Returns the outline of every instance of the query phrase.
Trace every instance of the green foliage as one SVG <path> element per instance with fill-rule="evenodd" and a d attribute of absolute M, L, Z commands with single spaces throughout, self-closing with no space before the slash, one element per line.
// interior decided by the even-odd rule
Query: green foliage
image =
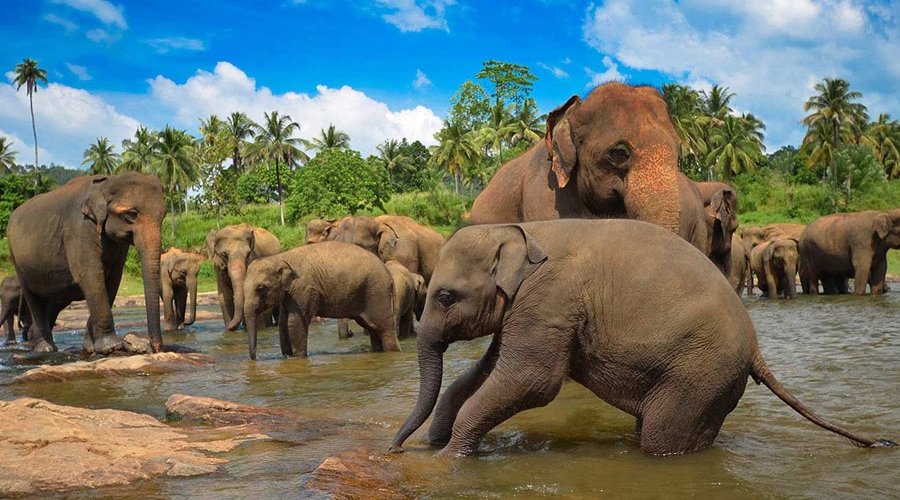
<path fill-rule="evenodd" d="M 32 197 L 38 194 L 49 191 L 52 185 L 48 179 L 38 174 L 29 173 L 27 174 L 13 174 L 0 176 L 0 234 L 5 234 L 10 215 L 20 205 Z"/>
<path fill-rule="evenodd" d="M 482 70 L 476 74 L 477 78 L 489 79 L 493 87 L 491 95 L 496 102 L 505 103 L 512 102 L 520 107 L 530 95 L 533 84 L 537 79 L 527 66 L 495 60 L 488 60 L 483 63 Z"/>
<path fill-rule="evenodd" d="M 424 224 L 433 225 L 444 225 L 454 226 L 459 224 L 462 220 L 463 213 L 471 206 L 472 200 L 461 197 L 446 189 L 437 189 L 429 192 L 413 192 L 394 195 L 384 206 L 386 213 L 408 216 Z"/>
<path fill-rule="evenodd" d="M 234 214 L 239 212 L 238 175 L 235 169 L 225 169 L 219 164 L 208 164 L 201 165 L 200 192 L 194 199 L 201 211 L 207 214 L 213 214 L 219 217 L 225 214 Z"/>
<path fill-rule="evenodd" d="M 479 128 L 487 122 L 491 114 L 491 108 L 487 94 L 481 85 L 470 80 L 466 80 L 453 95 L 451 98 L 451 105 L 448 117 L 448 121 L 463 124 L 467 130 L 472 130 Z"/>
<path fill-rule="evenodd" d="M 380 159 L 389 174 L 392 189 L 394 193 L 428 190 L 434 187 L 440 179 L 435 179 L 434 172 L 428 168 L 428 163 L 431 157 L 429 150 L 418 140 L 410 144 L 404 137 L 401 141 L 389 140 L 378 147 Z"/>
<path fill-rule="evenodd" d="M 254 203 L 258 204 L 278 201 L 278 186 L 275 166 L 273 162 L 263 162 L 244 172 L 237 178 L 236 185 L 236 192 L 240 201 L 244 203 Z M 284 175 L 285 171 L 282 165 L 281 170 L 281 175 Z"/>
<path fill-rule="evenodd" d="M 307 216 L 330 217 L 337 217 L 364 211 L 373 211 L 381 208 L 390 195 L 390 179 L 380 160 L 374 156 L 364 160 L 358 152 L 350 150 L 326 149 L 310 160 L 306 166 L 293 174 L 291 181 L 291 193 L 285 200 L 289 218 L 295 221 Z"/>

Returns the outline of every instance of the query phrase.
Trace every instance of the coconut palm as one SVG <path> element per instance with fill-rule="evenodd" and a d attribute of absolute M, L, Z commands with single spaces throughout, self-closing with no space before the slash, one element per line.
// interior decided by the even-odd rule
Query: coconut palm
<path fill-rule="evenodd" d="M 473 132 L 466 130 L 461 124 L 454 122 L 445 122 L 444 128 L 436 134 L 435 138 L 439 141 L 438 145 L 433 147 L 430 161 L 433 166 L 447 171 L 454 179 L 455 192 L 459 195 L 459 185 L 460 177 L 467 166 L 477 161 L 481 158 L 480 148 Z"/>
<path fill-rule="evenodd" d="M 497 101 L 491 108 L 488 122 L 484 124 L 477 130 L 473 131 L 473 138 L 480 147 L 485 147 L 485 154 L 490 150 L 495 153 L 498 163 L 501 161 L 502 155 L 503 143 L 509 140 L 514 133 L 514 129 L 512 125 L 512 118 L 508 108 L 501 101 Z"/>
<path fill-rule="evenodd" d="M 122 150 L 121 161 L 117 168 L 117 172 L 126 171 L 134 171 L 148 173 L 151 171 L 151 165 L 154 159 L 154 148 L 157 141 L 157 134 L 143 126 L 141 124 L 136 131 L 133 139 L 126 139 L 122 141 Z"/>
<path fill-rule="evenodd" d="M 334 125 L 330 124 L 328 128 L 320 130 L 320 136 L 306 142 L 307 148 L 313 151 L 321 151 L 327 149 L 336 149 L 347 150 L 350 146 L 350 139 L 349 135 L 336 129 Z"/>
<path fill-rule="evenodd" d="M 725 115 L 721 126 L 710 130 L 710 145 L 711 149 L 706 158 L 706 162 L 720 172 L 725 182 L 730 182 L 733 176 L 740 173 L 754 171 L 764 157 L 763 153 L 764 148 L 757 134 L 758 130 L 751 130 L 742 118 L 731 115 Z"/>
<path fill-rule="evenodd" d="M 248 140 L 254 138 L 257 132 L 258 126 L 247 115 L 242 112 L 234 112 L 226 119 L 225 126 L 225 133 L 224 140 L 231 153 L 232 165 L 238 173 L 243 170 L 243 152 Z"/>
<path fill-rule="evenodd" d="M 713 85 L 709 91 L 701 91 L 704 115 L 713 118 L 712 125 L 717 126 L 724 122 L 724 118 L 732 113 L 730 101 L 736 95 L 729 91 L 728 87 Z"/>
<path fill-rule="evenodd" d="M 213 114 L 206 119 L 200 119 L 201 124 L 199 129 L 201 137 L 198 143 L 199 148 L 198 152 L 204 163 L 213 164 L 220 167 L 228 153 L 229 141 L 230 136 L 228 132 L 226 122 L 222 121 L 217 115 Z"/>
<path fill-rule="evenodd" d="M 379 157 L 384 163 L 386 170 L 393 171 L 405 168 L 409 162 L 409 159 L 403 154 L 400 142 L 395 139 L 389 139 L 377 146 Z"/>
<path fill-rule="evenodd" d="M 876 122 L 871 123 L 867 128 L 866 132 L 861 141 L 870 146 L 874 152 L 876 157 L 881 164 L 887 176 L 892 179 L 900 177 L 900 122 L 891 119 L 889 114 L 881 113 Z"/>
<path fill-rule="evenodd" d="M 177 196 L 182 195 L 187 196 L 187 192 L 195 183 L 199 175 L 194 148 L 194 139 L 185 131 L 166 126 L 158 135 L 158 140 L 154 143 L 153 152 L 152 172 L 160 178 L 166 191 L 169 195 L 171 205 L 172 237 L 175 238 L 175 200 Z"/>
<path fill-rule="evenodd" d="M 279 197 L 280 217 L 281 226 L 285 225 L 284 211 L 283 190 L 281 178 L 280 167 L 283 164 L 289 168 L 308 161 L 309 157 L 298 147 L 304 142 L 292 135 L 301 128 L 299 124 L 293 121 L 289 115 L 279 115 L 277 111 L 264 114 L 264 121 L 262 125 L 256 125 L 256 140 L 250 150 L 254 162 L 267 161 L 274 162 L 276 170 L 276 179 Z"/>
<path fill-rule="evenodd" d="M 11 173 L 17 169 L 16 158 L 18 153 L 11 149 L 13 143 L 6 137 L 0 136 L 0 172 L 7 174 Z"/>
<path fill-rule="evenodd" d="M 89 165 L 88 173 L 92 175 L 111 175 L 117 170 L 120 159 L 118 154 L 114 151 L 114 147 L 106 137 L 99 137 L 83 154 L 83 159 L 82 166 Z"/>
<path fill-rule="evenodd" d="M 20 90 L 23 85 L 26 87 L 26 92 L 29 98 L 32 125 L 34 141 L 34 151 L 35 159 L 34 167 L 35 171 L 39 167 L 38 156 L 38 146 L 35 121 L 33 107 L 33 94 L 37 91 L 38 83 L 47 83 L 46 70 L 38 67 L 38 62 L 34 60 L 26 58 L 13 69 L 14 77 L 13 84 L 17 86 L 17 90 Z"/>
<path fill-rule="evenodd" d="M 814 88 L 817 94 L 810 97 L 804 104 L 804 111 L 813 111 L 802 120 L 808 128 L 807 135 L 803 141 L 805 146 L 828 149 L 817 153 L 812 149 L 808 160 L 811 167 L 819 166 L 827 157 L 831 170 L 832 181 L 836 188 L 837 176 L 837 168 L 835 152 L 845 143 L 853 141 L 854 130 L 859 128 L 861 122 L 868 119 L 866 107 L 856 101 L 863 96 L 859 91 L 851 91 L 848 81 L 841 79 L 826 78 L 821 82 L 817 83 Z"/>
<path fill-rule="evenodd" d="M 512 135 L 509 142 L 514 146 L 519 142 L 523 140 L 529 143 L 534 143 L 542 138 L 545 133 L 545 123 L 547 116 L 539 114 L 536 104 L 533 98 L 528 98 L 515 114 L 512 119 L 510 124 Z"/>

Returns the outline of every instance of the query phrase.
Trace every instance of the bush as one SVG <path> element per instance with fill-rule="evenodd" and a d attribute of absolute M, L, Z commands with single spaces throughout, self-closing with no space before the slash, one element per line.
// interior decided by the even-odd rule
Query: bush
<path fill-rule="evenodd" d="M 363 160 L 358 152 L 332 149 L 325 149 L 310 160 L 306 166 L 294 173 L 290 183 L 290 194 L 285 200 L 288 216 L 291 220 L 296 221 L 309 216 L 337 218 L 350 214 L 382 210 L 384 202 L 389 198 L 391 191 L 389 177 L 380 160 L 374 157 Z"/>
<path fill-rule="evenodd" d="M 805 220 L 811 220 L 829 214 L 836 212 L 839 198 L 833 189 L 826 185 L 822 184 L 814 185 L 798 185 L 794 187 L 791 193 L 789 193 L 787 213 L 790 217 Z"/>
<path fill-rule="evenodd" d="M 434 191 L 424 192 L 416 192 L 394 195 L 384 206 L 386 213 L 408 216 L 424 224 L 451 226 L 459 224 L 462 220 L 462 214 L 471 206 L 471 201 L 463 198 L 445 189 L 439 189 Z"/>
<path fill-rule="evenodd" d="M 278 190 L 276 170 L 274 164 L 266 163 L 257 166 L 241 174 L 237 181 L 237 194 L 241 202 L 248 203 L 260 204 L 278 201 Z M 291 175 L 290 171 L 283 164 L 279 168 L 282 182 L 282 186 L 286 189 L 288 179 Z M 288 194 L 286 190 L 285 197 Z"/>
<path fill-rule="evenodd" d="M 29 199 L 38 194 L 49 191 L 52 186 L 51 182 L 45 177 L 30 173 L 26 174 L 11 174 L 0 177 L 0 234 L 5 234 L 9 218 L 14 210 L 20 205 Z"/>

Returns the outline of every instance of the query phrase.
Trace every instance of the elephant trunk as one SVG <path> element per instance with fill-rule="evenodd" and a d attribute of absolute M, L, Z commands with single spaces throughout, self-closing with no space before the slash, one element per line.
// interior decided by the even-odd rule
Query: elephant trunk
<path fill-rule="evenodd" d="M 447 342 L 430 342 L 422 339 L 419 343 L 418 355 L 420 372 L 420 387 L 416 406 L 394 438 L 390 450 L 397 452 L 402 451 L 402 446 L 405 440 L 422 425 L 432 412 L 436 404 L 442 381 L 442 374 L 443 354 L 448 346 Z"/>
<path fill-rule="evenodd" d="M 237 260 L 231 260 L 228 265 L 228 273 L 232 284 L 234 305 L 234 315 L 231 321 L 226 327 L 227 330 L 232 331 L 237 329 L 244 318 L 244 285 L 246 269 L 246 265 L 243 261 Z"/>
<path fill-rule="evenodd" d="M 197 294 L 198 280 L 196 275 L 192 276 L 189 276 L 186 281 L 190 296 L 190 300 L 191 306 L 190 313 L 184 324 L 188 326 L 192 325 L 195 321 L 196 317 L 197 301 Z"/>
<path fill-rule="evenodd" d="M 630 218 L 650 222 L 670 230 L 684 237 L 681 225 L 681 200 L 683 196 L 679 189 L 677 162 L 677 156 L 672 149 L 663 145 L 654 145 L 638 151 L 640 165 L 635 165 L 627 176 L 625 191 L 625 207 Z"/>
<path fill-rule="evenodd" d="M 784 294 L 785 298 L 790 298 L 792 299 L 796 297 L 796 284 L 797 268 L 796 264 L 790 264 L 785 267 L 785 275 Z"/>
<path fill-rule="evenodd" d="M 159 225 L 154 226 L 147 222 L 142 231 L 136 232 L 134 244 L 140 253 L 146 313 L 148 322 L 148 334 L 153 352 L 156 353 L 162 351 L 162 342 L 159 311 L 161 282 L 160 277 L 160 248 L 161 238 Z"/>
<path fill-rule="evenodd" d="M 246 329 L 248 337 L 248 343 L 249 355 L 251 360 L 257 360 L 257 314 L 249 313 L 244 316 L 246 316 Z"/>

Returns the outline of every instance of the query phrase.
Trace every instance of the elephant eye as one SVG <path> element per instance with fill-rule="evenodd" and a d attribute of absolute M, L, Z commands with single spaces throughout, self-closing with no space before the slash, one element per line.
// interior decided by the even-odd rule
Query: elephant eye
<path fill-rule="evenodd" d="M 440 289 L 435 296 L 435 298 L 443 307 L 448 307 L 457 301 L 457 297 L 452 291 L 445 289 Z"/>
<path fill-rule="evenodd" d="M 126 211 L 121 214 L 122 218 L 129 222 L 134 222 L 136 219 L 139 213 L 137 209 L 131 209 Z"/>
<path fill-rule="evenodd" d="M 631 153 L 627 145 L 620 143 L 615 146 L 608 151 L 607 156 L 611 162 L 617 165 L 621 165 L 630 159 Z"/>

